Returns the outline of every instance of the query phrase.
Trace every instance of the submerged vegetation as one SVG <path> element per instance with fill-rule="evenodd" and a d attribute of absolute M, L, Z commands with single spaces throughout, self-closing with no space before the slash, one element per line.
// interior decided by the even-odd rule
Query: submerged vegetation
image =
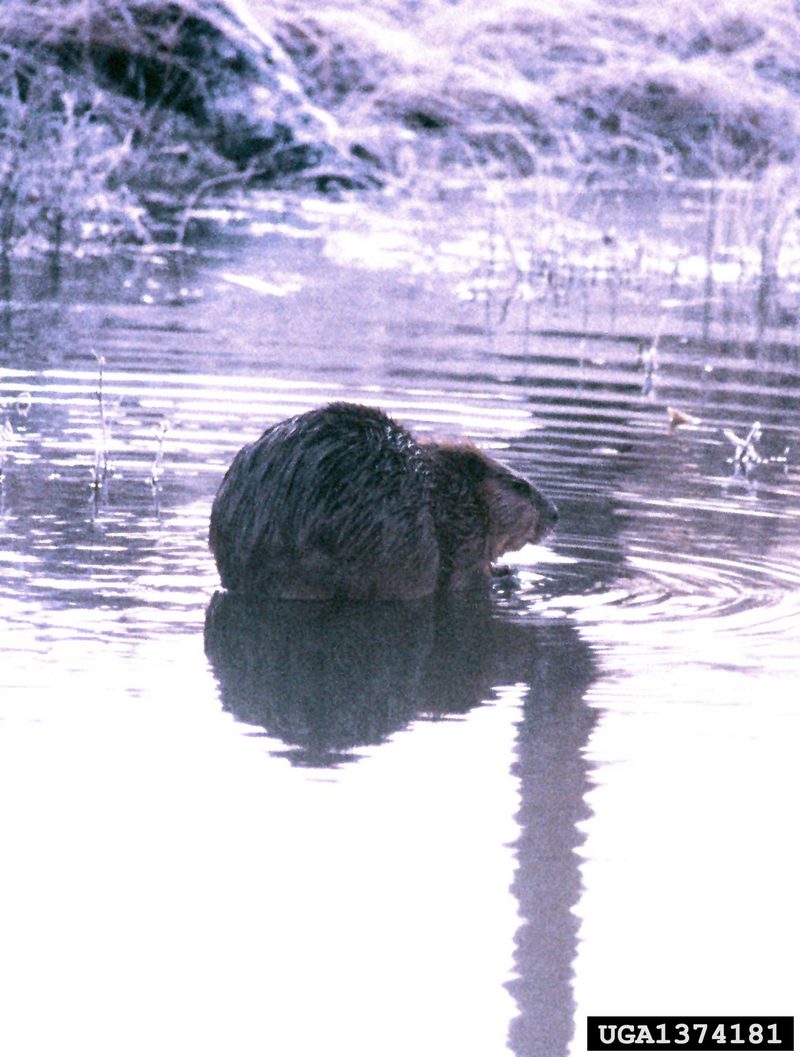
<path fill-rule="evenodd" d="M 386 0 L 369 6 L 349 0 L 321 0 L 313 6 L 290 0 L 7 0 L 0 7 L 0 295 L 14 256 L 48 255 L 56 278 L 64 253 L 102 252 L 124 243 L 181 245 L 206 199 L 255 186 L 318 193 L 384 188 L 418 202 L 438 197 L 443 182 L 466 184 L 488 192 L 492 219 L 486 268 L 494 269 L 500 243 L 517 292 L 525 300 L 542 276 L 556 293 L 566 270 L 579 267 L 591 242 L 592 275 L 642 274 L 642 260 L 653 256 L 634 231 L 620 238 L 603 204 L 622 190 L 646 197 L 652 189 L 680 182 L 702 214 L 694 226 L 692 251 L 671 245 L 658 266 L 675 262 L 670 287 L 685 278 L 688 255 L 708 334 L 720 304 L 742 299 L 761 332 L 768 326 L 794 326 L 799 265 L 800 21 L 790 0 L 769 0 L 756 11 L 739 0 L 654 5 L 648 1 L 569 0 L 560 6 L 541 0 Z M 520 203 L 521 190 L 529 229 L 504 238 L 502 202 Z M 591 215 L 578 215 L 592 193 Z"/>

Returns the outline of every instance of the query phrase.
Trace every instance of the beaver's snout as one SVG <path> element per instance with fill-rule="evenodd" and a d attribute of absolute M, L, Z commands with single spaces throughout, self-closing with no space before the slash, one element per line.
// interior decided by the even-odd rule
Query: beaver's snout
<path fill-rule="evenodd" d="M 538 539 L 532 542 L 538 542 L 550 533 L 554 528 L 559 518 L 559 514 L 557 506 L 545 496 L 537 492 L 539 503 L 538 507 L 539 519 L 539 526 Z"/>

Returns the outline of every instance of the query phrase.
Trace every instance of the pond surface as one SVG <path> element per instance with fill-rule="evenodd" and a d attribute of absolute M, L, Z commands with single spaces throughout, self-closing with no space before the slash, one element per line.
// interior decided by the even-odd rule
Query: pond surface
<path fill-rule="evenodd" d="M 400 252 L 408 233 L 390 225 L 349 241 L 353 214 L 317 223 L 269 225 L 175 264 L 160 258 L 83 269 L 52 294 L 38 277 L 19 275 L 4 307 L 0 369 L 5 451 L 0 506 L 0 811 L 1 1051 L 15 1055 L 170 1054 L 535 1057 L 583 1054 L 587 1014 L 800 1014 L 797 839 L 800 636 L 800 383 L 794 346 L 702 342 L 690 328 L 661 327 L 655 347 L 630 328 L 571 319 L 568 297 L 553 310 L 492 300 L 491 289 L 432 252 L 424 269 Z M 421 435 L 468 436 L 532 478 L 561 508 L 557 533 L 514 556 L 515 578 L 499 581 L 489 596 L 374 609 L 295 604 L 257 612 L 221 595 L 205 539 L 211 499 L 233 453 L 270 423 L 335 398 L 381 405 Z M 725 429 L 743 438 L 760 421 L 759 464 L 745 467 Z M 668 407 L 693 418 L 671 428 Z"/>

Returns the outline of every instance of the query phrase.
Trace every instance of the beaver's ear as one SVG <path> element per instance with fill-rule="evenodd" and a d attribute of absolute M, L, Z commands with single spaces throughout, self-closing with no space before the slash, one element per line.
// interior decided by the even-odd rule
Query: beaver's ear
<path fill-rule="evenodd" d="M 472 486 L 476 486 L 482 483 L 491 475 L 493 467 L 492 462 L 484 453 L 469 443 L 452 444 L 441 447 L 441 456 L 443 465 L 451 472 L 458 477 L 461 482 Z"/>
<path fill-rule="evenodd" d="M 525 496 L 520 494 L 510 480 L 505 480 L 502 476 L 489 474 L 484 480 L 482 490 L 488 501 L 494 516 L 502 516 L 518 507 L 525 505 Z"/>
<path fill-rule="evenodd" d="M 478 466 L 471 457 L 471 450 L 458 443 L 431 441 L 423 444 L 422 449 L 436 480 L 436 488 L 449 494 L 473 490 L 483 479 L 478 470 Z"/>

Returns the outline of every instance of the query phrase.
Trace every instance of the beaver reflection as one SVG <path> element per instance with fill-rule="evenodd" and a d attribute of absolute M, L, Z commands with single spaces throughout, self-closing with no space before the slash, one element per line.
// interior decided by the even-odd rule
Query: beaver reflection
<path fill-rule="evenodd" d="M 212 599 L 206 617 L 206 648 L 218 679 L 224 706 L 243 722 L 259 726 L 286 744 L 285 754 L 299 766 L 332 766 L 357 756 L 359 746 L 377 744 L 416 719 L 464 713 L 488 699 L 497 686 L 524 683 L 529 687 L 518 724 L 515 771 L 519 784 L 517 867 L 513 888 L 522 921 L 516 936 L 515 977 L 508 985 L 520 1011 L 510 1027 L 509 1046 L 520 1057 L 566 1054 L 573 1031 L 572 963 L 575 955 L 577 922 L 571 910 L 580 895 L 576 824 L 587 815 L 584 798 L 588 785 L 584 751 L 594 717 L 583 698 L 595 672 L 589 652 L 568 620 L 535 621 L 501 610 L 491 597 L 477 593 L 408 603 L 254 602 L 221 592 Z"/>
<path fill-rule="evenodd" d="M 327 767 L 351 756 L 357 746 L 377 744 L 415 717 L 432 641 L 432 613 L 428 603 L 390 605 L 255 599 L 219 591 L 212 599 L 206 614 L 205 645 L 220 687 L 224 707 L 242 721 L 260 727 L 289 746 L 287 754 L 295 763 Z"/>
<path fill-rule="evenodd" d="M 512 679 L 510 657 L 503 664 L 501 639 L 510 629 L 490 619 L 490 600 L 478 593 L 465 594 L 455 602 L 450 597 L 404 602 L 309 602 L 257 599 L 219 591 L 212 599 L 206 614 L 205 646 L 219 684 L 224 707 L 242 721 L 260 727 L 287 745 L 287 754 L 295 763 L 326 767 L 352 756 L 359 746 L 377 745 L 418 717 L 466 712 L 491 694 L 494 685 Z"/>

